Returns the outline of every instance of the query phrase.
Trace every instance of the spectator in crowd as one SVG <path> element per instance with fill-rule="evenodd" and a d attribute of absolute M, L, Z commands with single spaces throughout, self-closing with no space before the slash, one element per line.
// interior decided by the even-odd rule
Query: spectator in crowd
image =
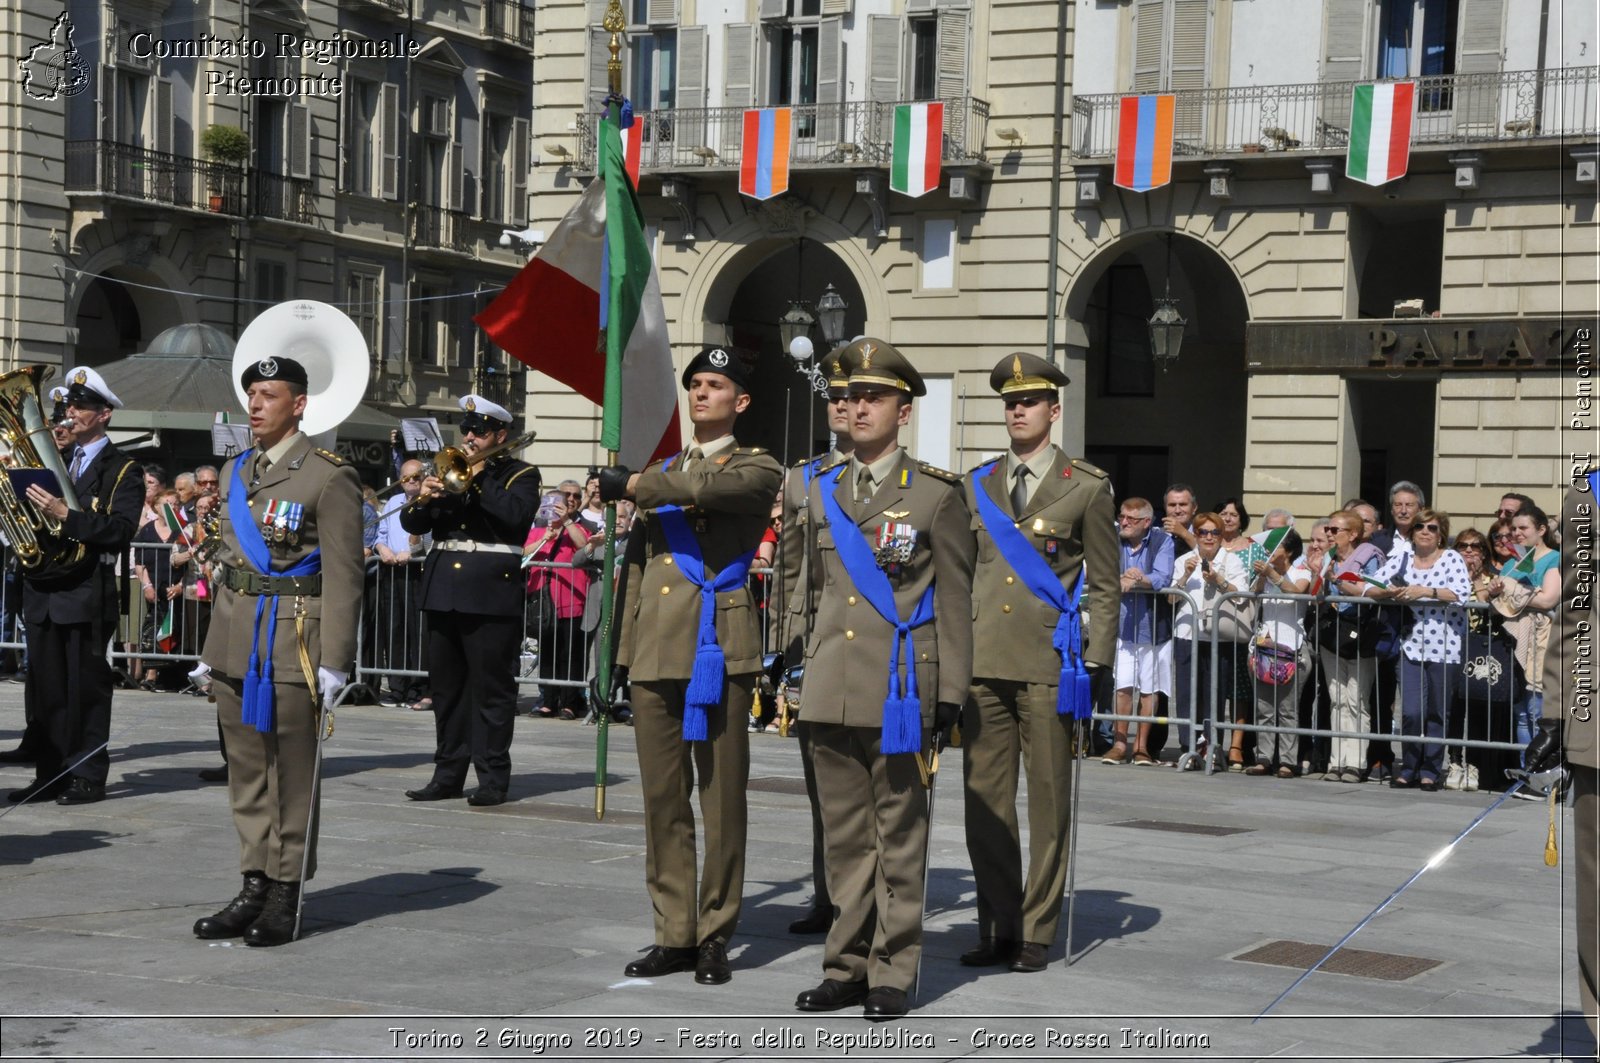
<path fill-rule="evenodd" d="M 581 626 L 586 642 L 586 679 L 590 689 L 605 689 L 609 683 L 596 687 L 598 672 L 598 634 L 603 598 L 601 592 L 606 536 L 605 529 L 601 526 L 573 556 L 573 563 L 587 566 L 591 569 L 589 592 L 585 597 Z M 620 624 L 620 617 L 614 611 L 620 607 L 620 600 L 616 596 L 635 513 L 634 503 L 627 499 L 618 500 L 614 527 L 613 610 L 613 625 Z M 620 698 L 612 707 L 612 719 L 619 723 L 631 723 L 632 709 Z"/>
<path fill-rule="evenodd" d="M 1520 556 L 1516 548 L 1514 531 L 1510 517 L 1499 518 L 1491 525 L 1489 533 L 1490 553 L 1487 564 L 1492 573 L 1496 573 L 1507 564 L 1515 561 Z"/>
<path fill-rule="evenodd" d="M 172 627 L 174 637 L 180 640 L 182 579 L 187 552 L 180 563 L 178 551 L 183 546 L 178 533 L 161 514 L 163 505 L 170 505 L 176 510 L 181 503 L 176 489 L 166 489 L 157 496 L 155 507 L 157 517 L 135 532 L 132 543 L 135 571 L 145 605 L 138 646 L 146 653 L 165 653 L 158 644 L 158 636 L 169 613 L 173 612 Z M 150 662 L 143 669 L 140 688 L 150 692 L 158 689 L 160 678 L 158 666 Z"/>
<path fill-rule="evenodd" d="M 1301 660 L 1304 671 L 1304 680 L 1301 684 L 1299 719 L 1303 730 L 1330 731 L 1329 703 L 1322 676 L 1321 659 L 1314 642 L 1307 642 Z M 1331 567 L 1329 521 L 1324 517 L 1313 523 L 1305 543 L 1305 564 L 1312 577 L 1307 593 L 1313 595 L 1320 594 Z M 1314 774 L 1322 777 L 1329 769 L 1330 740 L 1324 735 L 1316 735 L 1301 745 L 1301 774 L 1308 777 Z M 1314 625 L 1318 615 L 1317 605 L 1313 604 L 1303 610 L 1303 618 L 1309 618 Z M 1308 636 L 1315 628 L 1307 627 Z"/>
<path fill-rule="evenodd" d="M 599 487 L 598 470 L 590 468 L 585 482 L 582 508 L 578 515 L 578 519 L 591 538 L 604 531 L 604 506 L 599 497 Z"/>
<path fill-rule="evenodd" d="M 558 486 L 558 509 L 542 528 L 537 522 L 530 529 L 522 554 L 530 566 L 527 581 L 528 600 L 537 613 L 539 648 L 539 675 L 544 681 L 540 716 L 574 720 L 585 714 L 583 638 L 581 624 L 589 582 L 589 572 L 575 565 L 575 554 L 588 543 L 589 535 L 579 517 L 584 492 L 575 480 L 564 480 Z"/>
<path fill-rule="evenodd" d="M 172 487 L 176 495 L 180 506 L 187 510 L 198 492 L 195 474 L 191 472 L 180 472 L 174 478 Z"/>
<path fill-rule="evenodd" d="M 162 491 L 166 489 L 166 485 L 159 471 L 151 468 L 146 468 L 143 475 L 145 488 L 144 501 L 139 520 L 139 527 L 143 527 L 158 516 L 158 499 Z"/>
<path fill-rule="evenodd" d="M 1402 735 L 1420 735 L 1434 740 L 1425 744 L 1403 743 L 1402 765 L 1393 775 L 1392 785 L 1398 789 L 1416 785 L 1426 791 L 1436 791 L 1444 774 L 1443 746 L 1436 741 L 1444 737 L 1452 683 L 1459 671 L 1465 630 L 1463 611 L 1449 605 L 1465 601 L 1472 592 L 1466 565 L 1459 554 L 1443 545 L 1449 538 L 1449 515 L 1424 506 L 1407 515 L 1411 551 L 1394 550 L 1376 577 L 1390 586 L 1370 589 L 1369 597 L 1411 605 L 1412 617 L 1403 640 L 1399 680 L 1402 709 Z"/>
<path fill-rule="evenodd" d="M 1272 508 L 1266 512 L 1262 520 L 1262 530 L 1269 530 L 1281 527 L 1288 527 L 1293 528 L 1295 524 L 1295 518 L 1289 510 L 1282 508 Z"/>
<path fill-rule="evenodd" d="M 1123 501 L 1118 517 L 1121 540 L 1120 581 L 1121 599 L 1115 669 L 1116 715 L 1134 716 L 1136 698 L 1138 717 L 1153 718 L 1156 694 L 1171 692 L 1171 607 L 1157 593 L 1172 584 L 1174 557 L 1173 537 L 1153 526 L 1153 506 L 1143 498 L 1133 497 Z M 1129 761 L 1129 720 L 1118 720 L 1113 727 L 1113 742 L 1102 763 L 1119 764 Z M 1147 748 L 1151 722 L 1139 722 L 1134 733 L 1131 758 L 1136 766 L 1156 763 Z"/>
<path fill-rule="evenodd" d="M 421 574 L 420 562 L 430 535 L 414 536 L 401 525 L 401 511 L 419 497 L 426 466 L 415 458 L 402 461 L 398 479 L 401 491 L 383 502 L 372 549 L 377 564 L 369 568 L 367 583 L 369 598 L 368 624 L 373 666 L 389 673 L 388 688 L 392 700 L 410 705 L 422 698 L 425 685 L 422 677 L 394 674 L 403 671 L 427 671 L 421 659 L 422 617 L 417 593 Z"/>
<path fill-rule="evenodd" d="M 1161 529 L 1174 538 L 1174 549 L 1194 550 L 1197 545 L 1192 531 L 1192 523 L 1195 517 L 1196 501 L 1194 489 L 1185 483 L 1174 483 L 1167 488 L 1164 497 L 1164 516 Z"/>
<path fill-rule="evenodd" d="M 1248 579 L 1252 578 L 1257 562 L 1266 561 L 1266 556 L 1260 545 L 1247 535 L 1251 518 L 1240 499 L 1228 496 L 1213 507 L 1223 525 L 1223 550 L 1232 554 L 1240 560 Z M 1222 651 L 1229 656 L 1225 672 L 1231 681 L 1228 691 L 1235 722 L 1248 723 L 1253 719 L 1254 687 L 1245 643 L 1229 643 Z M 1229 770 L 1242 771 L 1250 760 L 1254 737 L 1248 732 L 1231 730 L 1228 758 Z"/>
<path fill-rule="evenodd" d="M 1332 601 L 1324 607 L 1333 614 L 1333 625 L 1323 624 L 1319 654 L 1330 705 L 1330 729 L 1336 732 L 1362 732 L 1374 729 L 1369 719 L 1370 699 L 1377 673 L 1377 661 L 1340 645 L 1342 633 L 1358 630 L 1363 620 L 1369 620 L 1371 607 L 1337 600 L 1343 597 L 1364 597 L 1371 586 L 1363 582 L 1340 580 L 1340 576 L 1375 578 L 1384 563 L 1384 555 L 1375 545 L 1363 541 L 1364 521 L 1357 509 L 1345 509 L 1328 516 L 1331 565 L 1322 587 Z M 1355 784 L 1362 781 L 1361 771 L 1366 763 L 1366 742 L 1358 738 L 1336 737 L 1331 739 L 1328 766 L 1322 780 Z"/>
<path fill-rule="evenodd" d="M 182 653 L 198 657 L 209 629 L 213 597 L 209 574 L 195 559 L 196 550 L 205 539 L 205 522 L 210 519 L 219 502 L 218 494 L 201 492 L 195 499 L 195 517 L 188 527 L 189 544 L 174 555 L 174 562 L 183 561 L 184 607 L 183 625 L 184 639 Z"/>
<path fill-rule="evenodd" d="M 1452 707 L 1446 734 L 1454 740 L 1510 742 L 1514 732 L 1515 703 L 1526 693 L 1519 681 L 1510 700 L 1475 698 L 1468 691 L 1469 683 L 1463 683 Z M 1474 600 L 1487 603 L 1495 574 L 1488 566 L 1490 548 L 1487 536 L 1475 528 L 1468 528 L 1457 535 L 1453 547 L 1466 564 Z M 1460 757 L 1453 754 L 1443 787 L 1447 789 L 1477 791 L 1480 778 L 1500 778 L 1501 772 L 1494 770 L 1505 755 L 1499 750 L 1465 749 Z M 1509 638 L 1499 614 L 1492 609 L 1470 609 L 1466 616 L 1467 642 L 1464 653 L 1470 681 L 1473 654 L 1493 654 L 1493 641 Z M 1513 678 L 1508 674 L 1504 685 L 1509 686 Z M 1514 766 L 1514 762 L 1507 761 L 1504 766 Z"/>
<path fill-rule="evenodd" d="M 210 465 L 200 465 L 194 471 L 197 498 L 208 495 L 215 497 L 219 495 L 220 483 L 218 467 Z"/>
<path fill-rule="evenodd" d="M 1285 598 L 1267 597 L 1259 599 L 1260 616 L 1253 651 L 1255 722 L 1258 727 L 1286 728 L 1285 732 L 1262 731 L 1257 733 L 1255 760 L 1245 773 L 1259 776 L 1275 771 L 1278 778 L 1289 779 L 1295 775 L 1299 757 L 1298 736 L 1291 730 L 1298 724 L 1299 694 L 1309 653 L 1304 652 L 1303 603 Z M 1302 556 L 1302 539 L 1292 527 L 1268 559 L 1256 565 L 1250 590 L 1260 596 L 1269 585 L 1278 592 L 1300 596 L 1308 592 L 1313 577 Z"/>
<path fill-rule="evenodd" d="M 1224 540 L 1221 548 L 1237 555 L 1243 564 L 1247 574 L 1255 571 L 1256 562 L 1265 562 L 1266 557 L 1260 545 L 1247 535 L 1252 518 L 1237 497 L 1228 497 L 1217 503 L 1213 508 L 1223 523 Z"/>
<path fill-rule="evenodd" d="M 1370 543 L 1372 539 L 1381 529 L 1376 507 L 1362 499 L 1357 498 L 1348 501 L 1340 508 L 1356 513 L 1361 522 L 1361 533 L 1357 543 Z"/>
<path fill-rule="evenodd" d="M 1515 742 L 1526 747 L 1542 719 L 1544 661 L 1548 647 L 1551 619 L 1560 597 L 1560 554 L 1551 544 L 1548 516 L 1538 507 L 1529 503 L 1510 518 L 1515 547 L 1522 556 L 1503 565 L 1488 587 L 1489 597 L 1499 603 L 1501 613 L 1510 617 L 1505 626 L 1516 642 L 1516 656 L 1526 675 L 1527 693 L 1516 714 Z"/>
<path fill-rule="evenodd" d="M 1506 493 L 1500 500 L 1496 515 L 1497 519 L 1508 519 L 1523 511 L 1537 508 L 1532 498 L 1524 494 L 1516 493 Z"/>
<path fill-rule="evenodd" d="M 1411 548 L 1410 530 L 1421 508 L 1426 505 L 1426 497 L 1421 487 L 1411 481 L 1401 480 L 1392 485 L 1389 491 L 1389 508 L 1391 521 L 1390 526 L 1373 533 L 1371 540 L 1390 557 L 1397 551 L 1408 552 Z"/>
<path fill-rule="evenodd" d="M 1211 704 L 1221 699 L 1209 649 L 1209 636 L 1215 623 L 1217 601 L 1221 595 L 1245 589 L 1248 576 L 1237 556 L 1221 550 L 1222 524 L 1218 515 L 1209 511 L 1193 516 L 1191 533 L 1196 543 L 1195 549 L 1175 559 L 1173 586 L 1188 595 L 1180 601 L 1173 628 L 1174 712 L 1180 721 L 1194 720 L 1192 727 L 1185 722 L 1178 725 L 1181 751 L 1193 751 L 1193 757 L 1180 757 L 1178 762 L 1188 770 L 1202 769 L 1209 741 L 1205 731 Z M 1190 599 L 1199 604 L 1198 612 L 1190 603 Z M 1196 679 L 1190 687 L 1191 669 Z M 1229 665 L 1225 659 L 1221 664 L 1224 671 Z"/>
<path fill-rule="evenodd" d="M 378 526 L 380 514 L 379 505 L 375 488 L 369 485 L 363 485 L 362 492 L 363 547 L 363 558 L 373 557 L 378 538 Z"/>

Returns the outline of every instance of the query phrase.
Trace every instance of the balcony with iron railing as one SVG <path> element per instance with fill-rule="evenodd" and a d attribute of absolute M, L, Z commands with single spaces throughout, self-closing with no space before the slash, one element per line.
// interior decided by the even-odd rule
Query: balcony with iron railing
<path fill-rule="evenodd" d="M 89 140 L 66 143 L 65 190 L 70 193 L 92 193 L 238 216 L 246 213 L 245 173 L 234 165 L 191 158 L 113 141 Z"/>
<path fill-rule="evenodd" d="M 794 133 L 790 169 L 855 170 L 865 167 L 887 168 L 891 160 L 895 102 L 852 101 L 840 103 L 793 106 L 791 124 Z M 738 170 L 741 164 L 745 107 L 636 111 L 635 121 L 643 123 L 640 172 L 700 173 Z M 988 103 L 976 97 L 964 96 L 946 100 L 942 160 L 945 165 L 982 163 L 989 111 Z M 598 114 L 583 112 L 577 118 L 579 148 L 573 167 L 582 174 L 595 172 Z"/>
<path fill-rule="evenodd" d="M 312 181 L 307 178 L 294 178 L 257 169 L 250 172 L 249 199 L 251 216 L 281 220 L 303 224 L 313 224 L 316 220 Z"/>
<path fill-rule="evenodd" d="M 423 249 L 436 249 L 468 254 L 472 250 L 468 231 L 470 219 L 468 212 L 431 205 L 413 203 L 411 209 L 410 238 L 414 246 Z"/>
<path fill-rule="evenodd" d="M 1597 66 L 1415 78 L 1417 110 L 1411 141 L 1414 148 L 1447 148 L 1593 137 L 1597 134 Z M 1348 146 L 1353 86 L 1364 82 L 1341 81 L 1188 90 L 1175 92 L 1174 155 L 1179 158 L 1275 152 L 1341 153 Z M 1117 150 L 1119 105 L 1124 93 L 1075 96 L 1070 147 L 1078 159 L 1110 159 Z"/>
<path fill-rule="evenodd" d="M 490 40 L 508 43 L 531 49 L 535 41 L 533 10 L 531 5 L 521 0 L 483 0 L 483 35 Z"/>

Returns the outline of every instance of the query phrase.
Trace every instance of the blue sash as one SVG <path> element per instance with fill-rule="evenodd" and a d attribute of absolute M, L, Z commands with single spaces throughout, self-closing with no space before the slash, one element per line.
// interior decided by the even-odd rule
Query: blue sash
<path fill-rule="evenodd" d="M 1015 521 L 1004 513 L 979 483 L 979 477 L 991 477 L 1003 462 L 999 458 L 988 466 L 975 469 L 970 476 L 972 492 L 977 501 L 980 518 L 1002 557 L 1037 597 L 1060 613 L 1051 642 L 1061 658 L 1057 712 L 1078 719 L 1088 719 L 1093 712 L 1090 677 L 1083 660 L 1080 603 L 1086 576 L 1086 563 L 1081 568 L 1075 589 L 1069 597 L 1060 579 L 1017 526 Z"/>
<path fill-rule="evenodd" d="M 682 734 L 684 741 L 703 741 L 708 739 L 708 709 L 724 702 L 725 656 L 717 640 L 716 621 L 716 595 L 740 589 L 745 583 L 755 550 L 745 553 L 726 566 L 712 579 L 707 580 L 700 544 L 681 508 L 675 505 L 665 505 L 655 509 L 676 565 L 686 580 L 700 590 L 701 610 L 694 664 L 686 692 Z M 668 470 L 679 455 L 675 455 L 663 464 L 663 471 Z"/>
<path fill-rule="evenodd" d="M 907 619 L 900 620 L 893 588 L 886 574 L 878 567 L 874 553 L 853 518 L 847 515 L 839 504 L 830 485 L 819 490 L 840 560 L 855 586 L 885 621 L 896 628 L 890 654 L 887 696 L 884 702 L 880 752 L 887 754 L 920 752 L 922 747 L 922 722 L 912 630 L 933 620 L 934 587 L 930 585 Z M 906 679 L 903 687 L 900 672 L 900 653 L 902 640 L 906 645 Z M 831 482 L 836 485 L 843 474 L 842 470 Z"/>
<path fill-rule="evenodd" d="M 257 598 L 252 637 L 252 647 L 242 692 L 242 722 L 261 732 L 274 731 L 274 676 L 272 649 L 274 645 L 278 595 L 262 595 Z M 270 552 L 247 500 L 247 491 L 240 471 L 254 453 L 253 448 L 240 454 L 235 461 L 228 502 L 228 516 L 247 562 L 260 574 L 293 577 L 315 574 L 320 571 L 320 547 L 291 567 L 274 573 Z M 261 622 L 264 611 L 268 613 L 266 636 L 267 652 L 263 661 L 261 651 Z"/>

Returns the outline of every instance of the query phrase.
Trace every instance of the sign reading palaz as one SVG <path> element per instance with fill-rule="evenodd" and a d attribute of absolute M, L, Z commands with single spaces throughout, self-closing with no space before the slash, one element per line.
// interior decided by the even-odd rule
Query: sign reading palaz
<path fill-rule="evenodd" d="M 1298 322 L 1251 322 L 1246 327 L 1246 362 L 1248 370 L 1342 371 L 1350 369 L 1508 371 L 1571 368 L 1579 352 L 1595 335 L 1596 321 L 1551 318 L 1488 319 L 1436 319 Z"/>

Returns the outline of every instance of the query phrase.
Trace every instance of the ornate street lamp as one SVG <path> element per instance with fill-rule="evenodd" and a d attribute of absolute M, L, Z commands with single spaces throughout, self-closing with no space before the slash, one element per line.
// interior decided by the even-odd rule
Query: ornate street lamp
<path fill-rule="evenodd" d="M 790 301 L 789 307 L 779 321 L 780 337 L 785 350 L 792 352 L 798 339 L 805 338 L 809 341 L 810 330 L 817 324 L 817 316 L 803 300 Z"/>
<path fill-rule="evenodd" d="M 817 304 L 817 308 L 824 340 L 830 350 L 840 345 L 845 339 L 845 315 L 849 307 L 845 300 L 838 293 L 830 282 Z"/>
<path fill-rule="evenodd" d="M 1178 359 L 1186 321 L 1178 312 L 1176 301 L 1170 296 L 1170 279 L 1164 295 L 1155 301 L 1155 310 L 1148 322 L 1152 353 L 1155 363 L 1164 372 Z"/>

